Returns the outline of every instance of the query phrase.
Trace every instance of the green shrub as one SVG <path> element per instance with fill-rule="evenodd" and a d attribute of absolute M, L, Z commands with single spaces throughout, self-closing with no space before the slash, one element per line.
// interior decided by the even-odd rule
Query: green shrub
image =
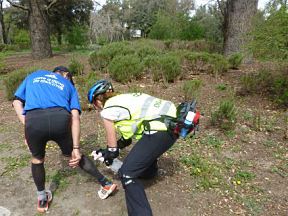
<path fill-rule="evenodd" d="M 87 45 L 88 43 L 88 28 L 86 26 L 74 25 L 71 29 L 65 36 L 65 38 L 69 45 L 72 45 L 75 49 L 77 45 L 78 46 L 82 47 Z"/>
<path fill-rule="evenodd" d="M 274 101 L 279 104 L 284 106 L 288 107 L 288 74 L 286 75 L 280 75 L 276 77 L 273 83 L 272 90 L 271 90 L 273 95 L 275 95 L 275 97 Z"/>
<path fill-rule="evenodd" d="M 260 91 L 262 94 L 270 96 L 274 102 L 275 101 L 279 105 L 287 107 L 288 105 L 288 76 L 285 65 L 281 70 L 281 68 L 275 71 L 268 71 L 268 69 L 263 69 L 261 70 L 255 74 L 251 74 L 242 76 L 241 79 L 242 91 L 247 94 L 247 93 L 254 94 L 259 94 Z"/>
<path fill-rule="evenodd" d="M 91 72 L 86 75 L 79 76 L 75 77 L 75 85 L 77 89 L 79 94 L 79 98 L 82 110 L 87 110 L 91 108 L 87 99 L 87 93 L 92 86 L 96 81 L 100 79 L 99 75 L 98 74 L 94 72 Z"/>
<path fill-rule="evenodd" d="M 158 81 L 161 79 L 166 82 L 174 82 L 177 77 L 181 74 L 181 69 L 180 65 L 181 61 L 181 58 L 173 53 L 166 53 L 168 54 L 159 55 L 153 59 L 151 58 L 150 57 L 151 62 L 147 62 L 147 58 L 145 64 L 149 66 L 152 72 L 152 76 L 154 81 Z"/>
<path fill-rule="evenodd" d="M 218 125 L 224 130 L 230 130 L 234 128 L 236 123 L 237 114 L 234 102 L 233 100 L 225 100 L 221 101 L 219 106 L 217 110 L 211 113 L 211 121 L 212 125 Z"/>
<path fill-rule="evenodd" d="M 74 75 L 73 76 L 83 75 L 84 73 L 84 64 L 83 64 L 79 61 L 75 58 L 77 57 L 72 57 L 72 60 L 71 58 L 70 63 L 68 67 L 70 72 Z"/>
<path fill-rule="evenodd" d="M 138 78 L 142 75 L 143 69 L 144 69 L 143 64 L 140 60 L 140 58 L 134 55 L 126 55 L 124 56 L 116 56 L 111 62 L 108 66 L 108 70 L 110 75 L 113 79 L 122 83 L 124 83 Z"/>
<path fill-rule="evenodd" d="M 26 30 L 20 29 L 16 31 L 12 38 L 13 43 L 19 46 L 19 49 L 28 49 L 30 46 L 30 39 L 29 32 Z"/>
<path fill-rule="evenodd" d="M 197 70 L 203 71 L 207 71 L 207 73 L 211 73 L 215 75 L 222 74 L 224 74 L 228 69 L 228 62 L 224 57 L 223 55 L 217 54 L 212 54 L 204 52 L 190 52 L 185 54 L 185 59 L 189 61 L 192 67 L 193 68 Z"/>
<path fill-rule="evenodd" d="M 288 40 L 287 36 L 288 28 L 288 18 L 287 7 L 281 7 L 279 10 L 269 14 L 269 16 L 265 18 L 261 17 L 255 25 L 255 27 L 251 34 L 252 39 L 249 45 L 249 47 L 253 53 L 253 55 L 257 58 L 271 61 L 273 59 L 277 61 L 282 60 L 288 60 Z"/>
<path fill-rule="evenodd" d="M 183 89 L 184 94 L 185 98 L 185 100 L 191 100 L 193 98 L 197 98 L 198 93 L 199 95 L 199 90 L 202 85 L 202 81 L 197 79 L 193 80 L 189 80 L 184 82 Z"/>
<path fill-rule="evenodd" d="M 265 68 L 264 70 L 260 70 L 259 72 L 255 74 L 251 74 L 245 75 L 240 78 L 240 81 L 242 85 L 242 90 L 249 93 L 257 93 L 261 92 L 264 93 L 268 91 L 269 91 L 271 84 L 272 86 L 273 80 L 272 74 L 267 70 Z"/>
<path fill-rule="evenodd" d="M 22 69 L 16 70 L 8 74 L 6 78 L 4 79 L 4 83 L 6 91 L 6 97 L 8 100 L 12 100 L 14 98 L 14 94 L 18 87 L 28 74 L 29 74 L 36 70 L 35 68 L 24 68 Z"/>
<path fill-rule="evenodd" d="M 233 54 L 228 57 L 229 67 L 233 69 L 238 69 L 241 64 L 243 59 L 243 55 L 240 53 L 235 53 Z"/>
<path fill-rule="evenodd" d="M 115 56 L 120 55 L 126 55 L 135 53 L 135 50 L 131 47 L 129 42 L 125 41 L 126 42 L 116 42 L 109 44 L 105 45 L 98 50 L 94 52 L 90 55 L 89 62 L 90 65 L 93 70 L 102 70 L 107 67 L 110 62 L 111 61 L 112 61 Z"/>

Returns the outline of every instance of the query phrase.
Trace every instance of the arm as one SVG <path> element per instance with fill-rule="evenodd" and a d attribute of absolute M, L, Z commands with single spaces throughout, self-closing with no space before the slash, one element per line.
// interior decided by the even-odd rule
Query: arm
<path fill-rule="evenodd" d="M 81 158 L 81 154 L 79 149 L 80 147 L 80 118 L 79 111 L 75 109 L 71 110 L 72 122 L 71 128 L 72 132 L 73 146 L 72 157 L 70 161 L 69 162 L 69 166 L 73 167 L 77 167 Z"/>
<path fill-rule="evenodd" d="M 23 102 L 22 102 L 19 100 L 14 100 L 12 104 L 15 110 L 18 117 L 18 118 L 22 124 L 25 124 L 25 116 L 23 114 L 24 109 L 23 106 Z"/>
<path fill-rule="evenodd" d="M 116 131 L 114 126 L 114 122 L 110 120 L 103 118 L 103 121 L 106 132 L 107 146 L 110 148 L 117 148 L 117 142 Z"/>

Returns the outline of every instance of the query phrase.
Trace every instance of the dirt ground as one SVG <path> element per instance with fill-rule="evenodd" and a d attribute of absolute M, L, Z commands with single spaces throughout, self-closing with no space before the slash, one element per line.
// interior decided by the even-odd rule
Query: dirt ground
<path fill-rule="evenodd" d="M 288 141 L 284 139 L 286 127 L 284 120 L 285 110 L 278 109 L 267 99 L 258 95 L 248 96 L 235 96 L 238 115 L 236 129 L 226 134 L 218 128 L 210 124 L 211 112 L 217 108 L 220 100 L 228 97 L 239 88 L 239 77 L 243 74 L 255 71 L 255 65 L 249 65 L 237 70 L 229 71 L 225 76 L 216 78 L 204 73 L 186 76 L 189 78 L 196 78 L 202 80 L 202 86 L 198 99 L 198 108 L 205 114 L 201 121 L 200 130 L 195 139 L 180 140 L 166 153 L 159 160 L 160 173 L 154 180 L 143 181 L 148 198 L 155 216 L 167 216 L 178 215 L 182 216 L 235 215 L 288 216 Z M 54 199 L 48 214 L 55 216 L 66 215 L 100 215 L 122 216 L 127 215 L 124 191 L 118 178 L 102 164 L 98 164 L 98 168 L 106 175 L 118 184 L 118 191 L 112 196 L 105 200 L 99 200 L 97 193 L 100 185 L 91 177 L 77 169 L 64 168 L 57 146 L 53 143 L 49 143 L 47 147 L 45 167 L 46 167 L 46 188 L 52 187 L 54 194 Z M 36 211 L 36 191 L 31 174 L 30 165 L 30 155 L 24 143 L 23 127 L 18 120 L 10 102 L 5 99 L 5 93 L 3 83 L 0 88 L 0 180 L 0 216 L 7 215 L 5 209 L 9 210 L 12 215 L 38 215 Z M 105 146 L 104 133 L 100 120 L 93 111 L 83 111 L 81 119 L 81 137 L 82 151 L 86 154 L 100 146 Z M 180 80 L 167 86 L 163 84 L 155 84 L 146 79 L 133 83 L 133 88 L 140 89 L 144 92 L 170 100 L 176 103 L 183 101 L 183 94 L 181 90 L 184 80 Z M 51 69 L 56 66 L 68 64 L 72 54 L 57 54 L 53 58 L 40 61 L 31 60 L 30 56 L 26 54 L 7 58 L 6 62 L 13 68 L 33 66 L 45 69 Z M 85 72 L 90 72 L 87 56 L 80 54 L 79 58 L 85 65 Z M 115 87 L 123 92 L 129 90 L 129 85 L 122 85 L 115 82 Z M 255 128 L 255 116 L 260 116 L 259 128 Z M 124 158 L 129 150 L 122 151 L 120 158 Z M 226 86 L 226 90 L 219 90 L 219 85 Z M 57 189 L 50 183 L 57 181 Z M 191 164 L 183 162 L 186 157 Z M 194 167 L 199 167 L 196 175 Z"/>

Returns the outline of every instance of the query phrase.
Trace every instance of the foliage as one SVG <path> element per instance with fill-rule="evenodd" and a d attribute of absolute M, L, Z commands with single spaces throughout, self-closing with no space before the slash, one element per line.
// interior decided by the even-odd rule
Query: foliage
<path fill-rule="evenodd" d="M 28 74 L 29 74 L 36 70 L 35 68 L 25 68 L 21 69 L 13 71 L 7 75 L 8 76 L 4 78 L 4 83 L 6 91 L 6 97 L 8 100 L 12 100 L 14 98 L 14 94 L 18 87 Z"/>
<path fill-rule="evenodd" d="M 173 16 L 167 15 L 162 13 L 158 13 L 156 22 L 155 23 L 152 27 L 151 25 L 151 30 L 149 34 L 149 37 L 153 39 L 164 40 L 171 39 L 175 39 L 179 37 L 179 26 L 177 22 L 177 18 Z"/>
<path fill-rule="evenodd" d="M 254 74 L 245 75 L 241 77 L 241 81 L 242 87 L 244 92 L 253 94 L 261 92 L 265 95 L 269 95 L 272 99 L 274 101 L 279 104 L 279 105 L 288 107 L 288 76 L 287 65 L 284 64 L 284 66 L 280 66 L 280 68 L 275 71 L 270 72 L 272 71 L 265 69 L 263 69 Z"/>
<path fill-rule="evenodd" d="M 244 56 L 240 53 L 235 53 L 233 54 L 228 57 L 229 67 L 233 69 L 238 69 L 242 62 Z"/>
<path fill-rule="evenodd" d="M 156 56 L 151 56 L 150 58 L 146 59 L 146 65 L 150 68 L 152 72 L 152 76 L 154 81 L 158 81 L 161 79 L 166 82 L 174 82 L 176 78 L 180 75 L 181 71 L 181 66 L 180 68 L 181 61 L 180 57 L 176 55 L 173 53 L 169 53 L 165 54 Z"/>
<path fill-rule="evenodd" d="M 218 8 L 217 4 L 213 4 L 208 7 L 208 9 L 206 6 L 202 6 L 198 7 L 194 16 L 194 20 L 196 21 L 198 25 L 200 25 L 204 32 L 204 38 L 208 41 L 220 44 L 224 43 L 223 42 L 223 34 L 222 29 L 223 17 L 220 12 Z"/>
<path fill-rule="evenodd" d="M 87 110 L 90 108 L 89 103 L 87 99 L 87 93 L 91 87 L 96 81 L 100 79 L 99 75 L 98 74 L 94 72 L 91 72 L 86 75 L 76 76 L 75 79 L 75 85 L 77 89 L 79 94 L 79 98 L 82 110 Z"/>
<path fill-rule="evenodd" d="M 108 66 L 108 70 L 111 77 L 117 81 L 123 83 L 124 83 L 133 79 L 137 79 L 138 78 L 142 75 L 143 69 L 143 64 L 140 59 L 140 58 L 134 55 L 128 55 L 122 56 L 124 55 L 119 55 L 114 58 Z"/>
<path fill-rule="evenodd" d="M 63 0 L 61 1 L 57 1 L 49 10 L 49 22 L 51 33 L 56 36 L 58 45 L 62 45 L 62 35 L 65 33 L 71 34 L 69 33 L 75 31 L 74 26 L 80 26 L 84 29 L 89 25 L 90 13 L 93 8 L 93 0 Z M 71 44 L 75 45 L 74 43 Z M 78 45 L 80 44 L 75 44 Z"/>
<path fill-rule="evenodd" d="M 193 66 L 197 66 L 198 67 L 204 64 L 205 68 L 204 70 L 216 75 L 225 73 L 228 69 L 228 62 L 222 55 L 218 54 L 211 54 L 204 52 L 190 52 L 185 54 L 185 58 L 189 61 L 193 68 Z"/>
<path fill-rule="evenodd" d="M 13 36 L 12 39 L 13 43 L 19 46 L 20 49 L 26 49 L 30 47 L 30 38 L 29 33 L 28 31 L 23 29 L 20 29 L 15 31 Z"/>
<path fill-rule="evenodd" d="M 85 26 L 81 26 L 81 25 L 76 24 L 74 25 L 73 25 L 70 31 L 66 34 L 66 38 L 65 38 L 69 44 L 75 47 L 78 46 L 83 46 L 87 45 L 88 41 L 88 30 Z"/>
<path fill-rule="evenodd" d="M 84 64 L 83 64 L 79 61 L 77 60 L 75 56 L 70 60 L 70 63 L 68 67 L 70 72 L 74 75 L 72 76 L 76 76 L 83 75 L 84 71 Z"/>
<path fill-rule="evenodd" d="M 93 70 L 100 70 L 108 66 L 109 62 L 112 61 L 115 56 L 120 55 L 125 55 L 134 53 L 134 50 L 129 46 L 129 42 L 114 42 L 116 43 L 111 43 L 103 46 L 101 49 L 94 52 L 90 55 L 89 62 Z"/>
<path fill-rule="evenodd" d="M 233 100 L 222 100 L 217 110 L 211 113 L 211 121 L 212 125 L 218 125 L 224 130 L 230 130 L 234 128 L 236 123 L 237 115 L 237 114 L 234 102 Z"/>
<path fill-rule="evenodd" d="M 177 14 L 177 16 L 165 14 L 163 13 L 158 13 L 157 16 L 155 24 L 151 26 L 151 30 L 149 34 L 149 37 L 155 39 L 163 40 L 172 39 L 189 40 L 193 40 L 200 39 L 204 38 L 204 30 L 201 25 L 200 25 L 193 19 L 189 18 L 189 16 L 185 16 L 184 14 Z"/>
<path fill-rule="evenodd" d="M 199 90 L 202 85 L 202 81 L 197 79 L 193 80 L 188 80 L 184 82 L 183 89 L 184 94 L 185 98 L 185 100 L 189 100 L 193 98 L 197 98 L 198 93 L 199 95 Z"/>
<path fill-rule="evenodd" d="M 288 60 L 288 40 L 287 36 L 288 28 L 288 15 L 287 11 L 284 7 L 279 10 L 271 14 L 265 20 L 259 21 L 254 29 L 251 34 L 251 36 L 253 39 L 249 45 L 249 47 L 253 53 L 255 57 L 266 60 L 272 60 L 270 59 L 281 60 Z"/>
<path fill-rule="evenodd" d="M 181 157 L 181 162 L 188 167 L 191 176 L 194 176 L 197 181 L 200 188 L 205 189 L 213 188 L 217 187 L 221 184 L 220 180 L 222 177 L 219 172 L 220 168 L 218 165 L 208 160 L 203 157 L 201 157 L 196 154 L 191 154 L 191 156 Z"/>

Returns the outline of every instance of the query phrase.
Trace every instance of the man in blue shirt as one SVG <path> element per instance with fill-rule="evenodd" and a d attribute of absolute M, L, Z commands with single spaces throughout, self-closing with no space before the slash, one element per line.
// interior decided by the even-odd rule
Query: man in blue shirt
<path fill-rule="evenodd" d="M 61 66 L 54 68 L 53 72 L 45 70 L 38 70 L 27 76 L 20 85 L 15 93 L 15 98 L 13 102 L 13 106 L 19 119 L 25 125 L 25 140 L 32 155 L 31 165 L 32 175 L 35 184 L 37 188 L 38 200 L 38 205 L 37 210 L 40 212 L 47 212 L 49 203 L 52 199 L 52 195 L 51 191 L 45 189 L 45 170 L 44 165 L 46 143 L 50 140 L 55 141 L 59 146 L 64 156 L 70 157 L 69 166 L 74 168 L 78 166 L 96 178 L 102 186 L 100 190 L 102 194 L 101 199 L 105 199 L 115 190 L 117 186 L 111 182 L 104 176 L 100 173 L 92 161 L 84 155 L 80 154 L 80 118 L 81 110 L 77 91 L 74 85 L 71 73 L 66 67 Z"/>

